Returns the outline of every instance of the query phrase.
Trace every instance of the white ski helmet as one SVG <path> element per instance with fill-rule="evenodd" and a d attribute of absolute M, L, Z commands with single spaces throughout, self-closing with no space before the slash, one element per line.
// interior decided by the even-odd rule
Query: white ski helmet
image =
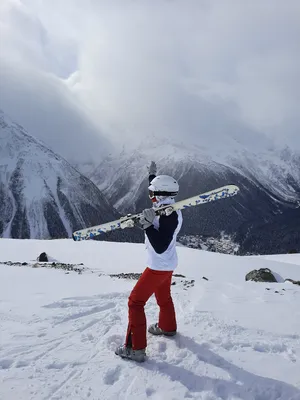
<path fill-rule="evenodd" d="M 149 187 L 148 186 L 150 198 L 158 196 L 174 197 L 178 194 L 179 190 L 179 185 L 177 181 L 172 177 L 167 175 L 159 175 L 152 180 Z"/>

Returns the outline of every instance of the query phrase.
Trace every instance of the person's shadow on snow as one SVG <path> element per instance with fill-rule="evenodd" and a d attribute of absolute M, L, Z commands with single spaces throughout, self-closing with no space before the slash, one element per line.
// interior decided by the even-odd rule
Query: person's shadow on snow
<path fill-rule="evenodd" d="M 183 385 L 191 392 L 212 391 L 218 398 L 225 399 L 231 398 L 235 396 L 244 400 L 300 400 L 300 390 L 293 386 L 281 381 L 260 376 L 247 371 L 237 366 L 211 351 L 206 344 L 199 344 L 189 337 L 177 333 L 175 340 L 179 349 L 186 349 L 193 353 L 200 361 L 225 370 L 230 376 L 233 381 L 196 375 L 195 373 L 180 366 L 173 365 L 163 361 L 158 361 L 150 359 L 143 366 L 150 370 L 156 369 L 161 373 L 169 376 L 172 381 L 178 381 Z"/>

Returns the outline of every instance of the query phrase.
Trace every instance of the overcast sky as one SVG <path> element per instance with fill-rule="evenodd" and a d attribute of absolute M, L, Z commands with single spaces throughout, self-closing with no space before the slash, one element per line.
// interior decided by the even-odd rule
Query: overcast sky
<path fill-rule="evenodd" d="M 103 138 L 119 143 L 152 134 L 191 138 L 196 141 L 209 143 L 219 137 L 233 134 L 246 143 L 266 134 L 270 138 L 300 150 L 300 0 L 255 0 L 251 1 L 229 0 L 167 0 L 163 1 L 135 0 L 0 0 L 0 49 L 1 57 L 0 80 L 0 106 L 37 136 L 69 158 L 81 152 L 85 158 L 95 158 L 109 147 Z"/>

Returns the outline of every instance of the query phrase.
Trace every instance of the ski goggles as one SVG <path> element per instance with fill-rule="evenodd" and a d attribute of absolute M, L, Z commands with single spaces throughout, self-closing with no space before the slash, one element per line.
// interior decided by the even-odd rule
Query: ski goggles
<path fill-rule="evenodd" d="M 158 196 L 173 197 L 175 197 L 178 193 L 179 192 L 174 192 L 158 191 L 154 191 L 149 189 L 149 198 L 152 199 Z"/>

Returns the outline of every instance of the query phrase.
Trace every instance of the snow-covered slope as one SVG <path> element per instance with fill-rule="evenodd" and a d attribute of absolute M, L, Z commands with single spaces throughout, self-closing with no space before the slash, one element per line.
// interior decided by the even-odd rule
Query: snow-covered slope
<path fill-rule="evenodd" d="M 287 148 L 279 149 L 266 139 L 258 144 L 228 136 L 224 141 L 221 136 L 214 146 L 210 142 L 210 148 L 205 144 L 174 141 L 173 139 L 150 138 L 134 149 L 125 149 L 117 156 L 106 158 L 89 176 L 103 192 L 112 204 L 122 213 L 137 211 L 148 205 L 147 200 L 147 167 L 153 159 L 157 162 L 158 173 L 167 173 L 176 177 L 180 183 L 179 200 L 232 182 L 240 186 L 241 192 L 235 199 L 185 211 L 186 218 L 182 233 L 189 235 L 201 234 L 207 236 L 216 236 L 222 231 L 235 234 L 243 252 L 262 252 L 266 253 L 286 251 L 300 243 L 300 233 L 297 225 L 300 221 L 300 155 Z M 266 234 L 273 236 L 265 239 Z M 272 230 L 267 231 L 272 224 Z M 253 142 L 258 138 L 253 137 Z"/>
<path fill-rule="evenodd" d="M 81 227 L 97 224 L 101 221 L 108 221 L 114 218 L 117 214 L 107 202 L 97 187 L 88 179 L 82 175 L 62 158 L 50 150 L 43 144 L 32 137 L 19 125 L 11 121 L 4 113 L 0 111 L 0 237 L 27 238 L 37 238 L 68 237 L 75 230 Z"/>
<path fill-rule="evenodd" d="M 255 268 L 268 267 L 282 277 L 300 280 L 300 260 L 298 255 L 263 257 L 242 257 L 217 254 L 179 247 L 179 266 L 175 273 L 182 274 L 187 278 L 174 277 L 173 297 L 177 314 L 178 333 L 175 338 L 148 337 L 147 361 L 141 364 L 120 360 L 113 352 L 116 345 L 123 343 L 127 321 L 127 299 L 135 281 L 112 278 L 107 275 L 114 273 L 143 272 L 145 257 L 143 245 L 102 242 L 75 242 L 71 240 L 31 241 L 1 239 L 0 244 L 0 312 L 1 335 L 0 360 L 0 400 L 81 400 L 85 399 L 102 400 L 159 400 L 163 399 L 228 400 L 300 400 L 299 364 L 300 360 L 300 287 L 289 283 L 263 283 L 245 282 L 245 274 Z M 64 263 L 84 263 L 85 270 L 80 274 L 51 269 L 3 265 L 4 261 L 25 261 L 33 263 L 38 254 L 43 251 Z M 158 313 L 155 298 L 151 298 L 146 307 L 148 324 L 157 320 Z"/>

